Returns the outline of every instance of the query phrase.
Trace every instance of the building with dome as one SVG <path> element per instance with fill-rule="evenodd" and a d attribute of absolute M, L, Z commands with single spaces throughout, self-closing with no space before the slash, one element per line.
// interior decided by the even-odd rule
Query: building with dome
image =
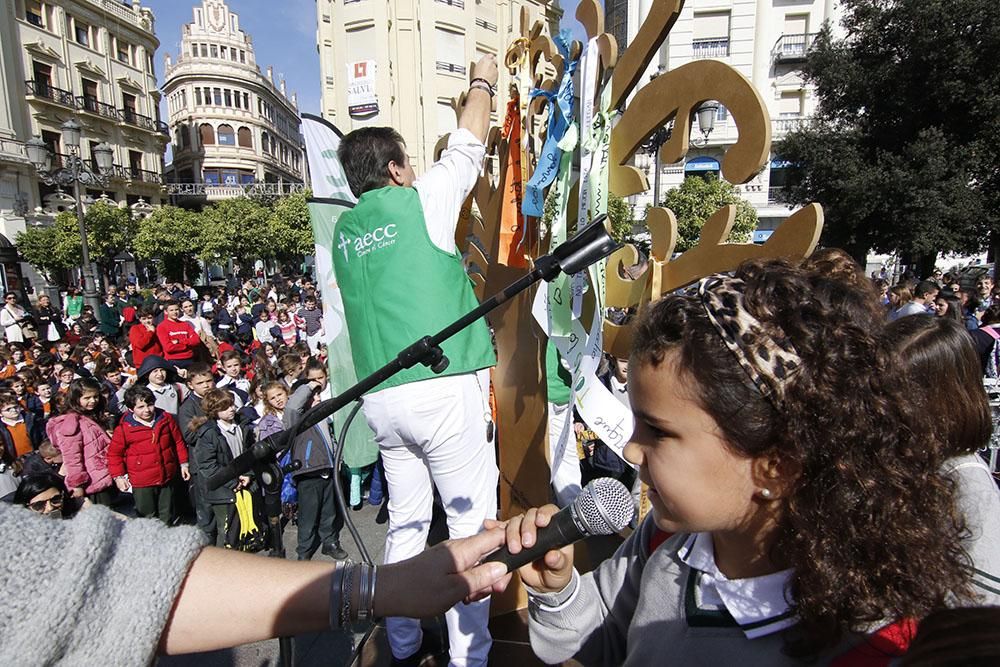
<path fill-rule="evenodd" d="M 239 27 L 239 17 L 221 0 L 205 0 L 193 9 L 193 22 L 182 27 L 181 50 L 176 59 L 167 54 L 163 90 L 167 103 L 172 159 L 166 170 L 167 191 L 174 203 L 191 204 L 237 196 L 251 190 L 275 194 L 287 194 L 303 187 L 305 179 L 305 162 L 296 95 L 287 96 L 284 79 L 275 83 L 271 66 L 263 74 L 256 63 L 252 39 Z"/>

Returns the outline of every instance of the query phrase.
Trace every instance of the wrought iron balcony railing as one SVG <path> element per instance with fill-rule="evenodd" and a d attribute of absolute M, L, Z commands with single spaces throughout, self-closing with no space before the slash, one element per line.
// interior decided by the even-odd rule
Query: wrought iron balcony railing
<path fill-rule="evenodd" d="M 46 99 L 60 105 L 73 109 L 77 109 L 76 99 L 71 91 L 61 89 L 54 86 L 43 80 L 25 80 L 27 96 L 30 96 Z"/>

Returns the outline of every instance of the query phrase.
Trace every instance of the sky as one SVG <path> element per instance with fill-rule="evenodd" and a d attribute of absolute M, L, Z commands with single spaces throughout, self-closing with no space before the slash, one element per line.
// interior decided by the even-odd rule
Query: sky
<path fill-rule="evenodd" d="M 300 112 L 320 114 L 321 81 L 315 37 L 316 29 L 316 0 L 226 0 L 230 10 L 239 15 L 240 28 L 252 37 L 258 67 L 265 73 L 268 65 L 273 65 L 276 84 L 283 75 L 288 93 L 297 92 Z M 175 60 L 179 53 L 182 25 L 193 21 L 193 8 L 201 3 L 194 0 L 143 0 L 143 5 L 152 9 L 156 18 L 156 32 L 161 44 L 156 57 L 156 69 L 161 87 L 163 82 L 164 54 L 170 53 Z M 563 26 L 571 29 L 576 39 L 583 39 L 582 29 L 573 17 L 579 0 L 565 0 L 561 3 L 564 11 Z M 161 118 L 168 118 L 164 99 L 161 104 Z"/>

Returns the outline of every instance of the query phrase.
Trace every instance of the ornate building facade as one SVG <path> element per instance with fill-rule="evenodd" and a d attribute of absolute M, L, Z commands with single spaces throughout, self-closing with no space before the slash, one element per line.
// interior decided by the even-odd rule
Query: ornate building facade
<path fill-rule="evenodd" d="M 271 66 L 262 74 L 256 62 L 251 37 L 239 28 L 239 17 L 221 0 L 205 0 L 193 9 L 193 22 L 182 27 L 181 51 L 175 60 L 167 55 L 163 90 L 167 103 L 173 159 L 167 170 L 168 192 L 177 197 L 193 196 L 211 201 L 240 194 L 256 184 L 271 184 L 269 191 L 284 192 L 300 187 L 305 179 L 305 160 L 296 95 L 287 96 L 283 79 L 275 84 Z"/>
<path fill-rule="evenodd" d="M 34 136 L 46 142 L 56 168 L 65 162 L 66 147 L 62 145 L 61 124 L 74 118 L 81 126 L 80 156 L 90 163 L 97 145 L 105 142 L 113 149 L 113 166 L 107 187 L 82 187 L 84 204 L 104 196 L 123 205 L 159 204 L 162 200 L 162 156 L 168 140 L 166 124 L 159 119 L 158 104 L 160 98 L 154 68 L 154 55 L 158 45 L 153 12 L 136 0 L 129 3 L 113 0 L 3 0 L 0 4 L 0 234 L 11 240 L 29 224 L 46 224 L 55 212 L 72 204 L 71 191 L 62 192 L 41 182 L 33 166 L 28 161 L 24 144 Z M 9 279 L 3 278 L 3 288 L 11 287 Z M 30 278 L 30 267 L 23 265 Z"/>
<path fill-rule="evenodd" d="M 344 132 L 367 125 L 387 125 L 396 128 L 404 138 L 411 162 L 419 172 L 430 165 L 438 138 L 456 128 L 456 117 L 450 100 L 468 88 L 470 63 L 491 52 L 502 63 L 506 46 L 518 36 L 521 7 L 527 7 L 532 21 L 542 20 L 555 36 L 562 13 L 557 0 L 391 0 L 382 3 L 374 0 L 317 0 L 317 36 L 322 82 L 322 115 Z M 496 103 L 500 118 L 493 114 L 494 124 L 502 120 L 510 77 L 502 66 Z"/>

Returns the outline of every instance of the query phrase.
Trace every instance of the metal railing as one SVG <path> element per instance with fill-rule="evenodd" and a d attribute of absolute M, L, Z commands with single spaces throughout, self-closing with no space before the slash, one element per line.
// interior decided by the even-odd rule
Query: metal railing
<path fill-rule="evenodd" d="M 484 28 L 493 32 L 497 32 L 498 29 L 496 24 L 490 22 L 484 19 L 477 18 L 475 22 L 477 26 Z"/>
<path fill-rule="evenodd" d="M 120 119 L 117 109 L 112 105 L 99 101 L 95 96 L 76 96 L 77 107 L 79 110 L 101 116 L 118 122 Z"/>
<path fill-rule="evenodd" d="M 139 27 L 150 33 L 152 28 L 145 25 L 140 15 L 134 12 L 127 6 L 121 2 L 114 0 L 89 0 L 90 3 L 134 25 Z"/>
<path fill-rule="evenodd" d="M 466 66 L 440 61 L 436 61 L 436 69 L 439 71 L 461 74 L 465 75 L 467 70 Z"/>
<path fill-rule="evenodd" d="M 163 184 L 163 179 L 162 174 L 136 167 L 115 164 L 112 168 L 112 178 L 116 178 L 137 183 L 144 183 L 160 185 Z"/>
<path fill-rule="evenodd" d="M 263 183 L 233 184 L 229 185 L 205 183 L 166 183 L 165 188 L 168 195 L 177 196 L 208 196 L 231 197 L 250 195 L 288 195 L 302 192 L 307 189 L 307 185 L 299 182 L 286 182 L 280 183 L 267 182 Z"/>
<path fill-rule="evenodd" d="M 781 203 L 780 197 L 785 188 L 782 186 L 774 186 L 768 188 L 767 199 L 768 203 Z"/>
<path fill-rule="evenodd" d="M 458 8 L 464 9 L 465 5 L 463 0 L 434 0 L 437 2 Z"/>
<path fill-rule="evenodd" d="M 784 34 L 777 41 L 772 51 L 773 57 L 779 61 L 795 61 L 804 60 L 814 43 L 818 33 L 807 33 L 803 34 Z"/>
<path fill-rule="evenodd" d="M 37 80 L 25 80 L 27 95 L 50 100 L 55 103 L 73 109 L 77 109 L 76 99 L 71 91 L 61 89 L 51 85 L 47 81 Z"/>
<path fill-rule="evenodd" d="M 729 56 L 729 38 L 714 38 L 712 39 L 697 39 L 692 41 L 692 58 L 712 58 L 725 57 Z"/>
<path fill-rule="evenodd" d="M 127 124 L 142 128 L 154 132 L 159 131 L 153 118 L 140 114 L 134 110 L 127 108 L 120 109 L 121 120 Z"/>

